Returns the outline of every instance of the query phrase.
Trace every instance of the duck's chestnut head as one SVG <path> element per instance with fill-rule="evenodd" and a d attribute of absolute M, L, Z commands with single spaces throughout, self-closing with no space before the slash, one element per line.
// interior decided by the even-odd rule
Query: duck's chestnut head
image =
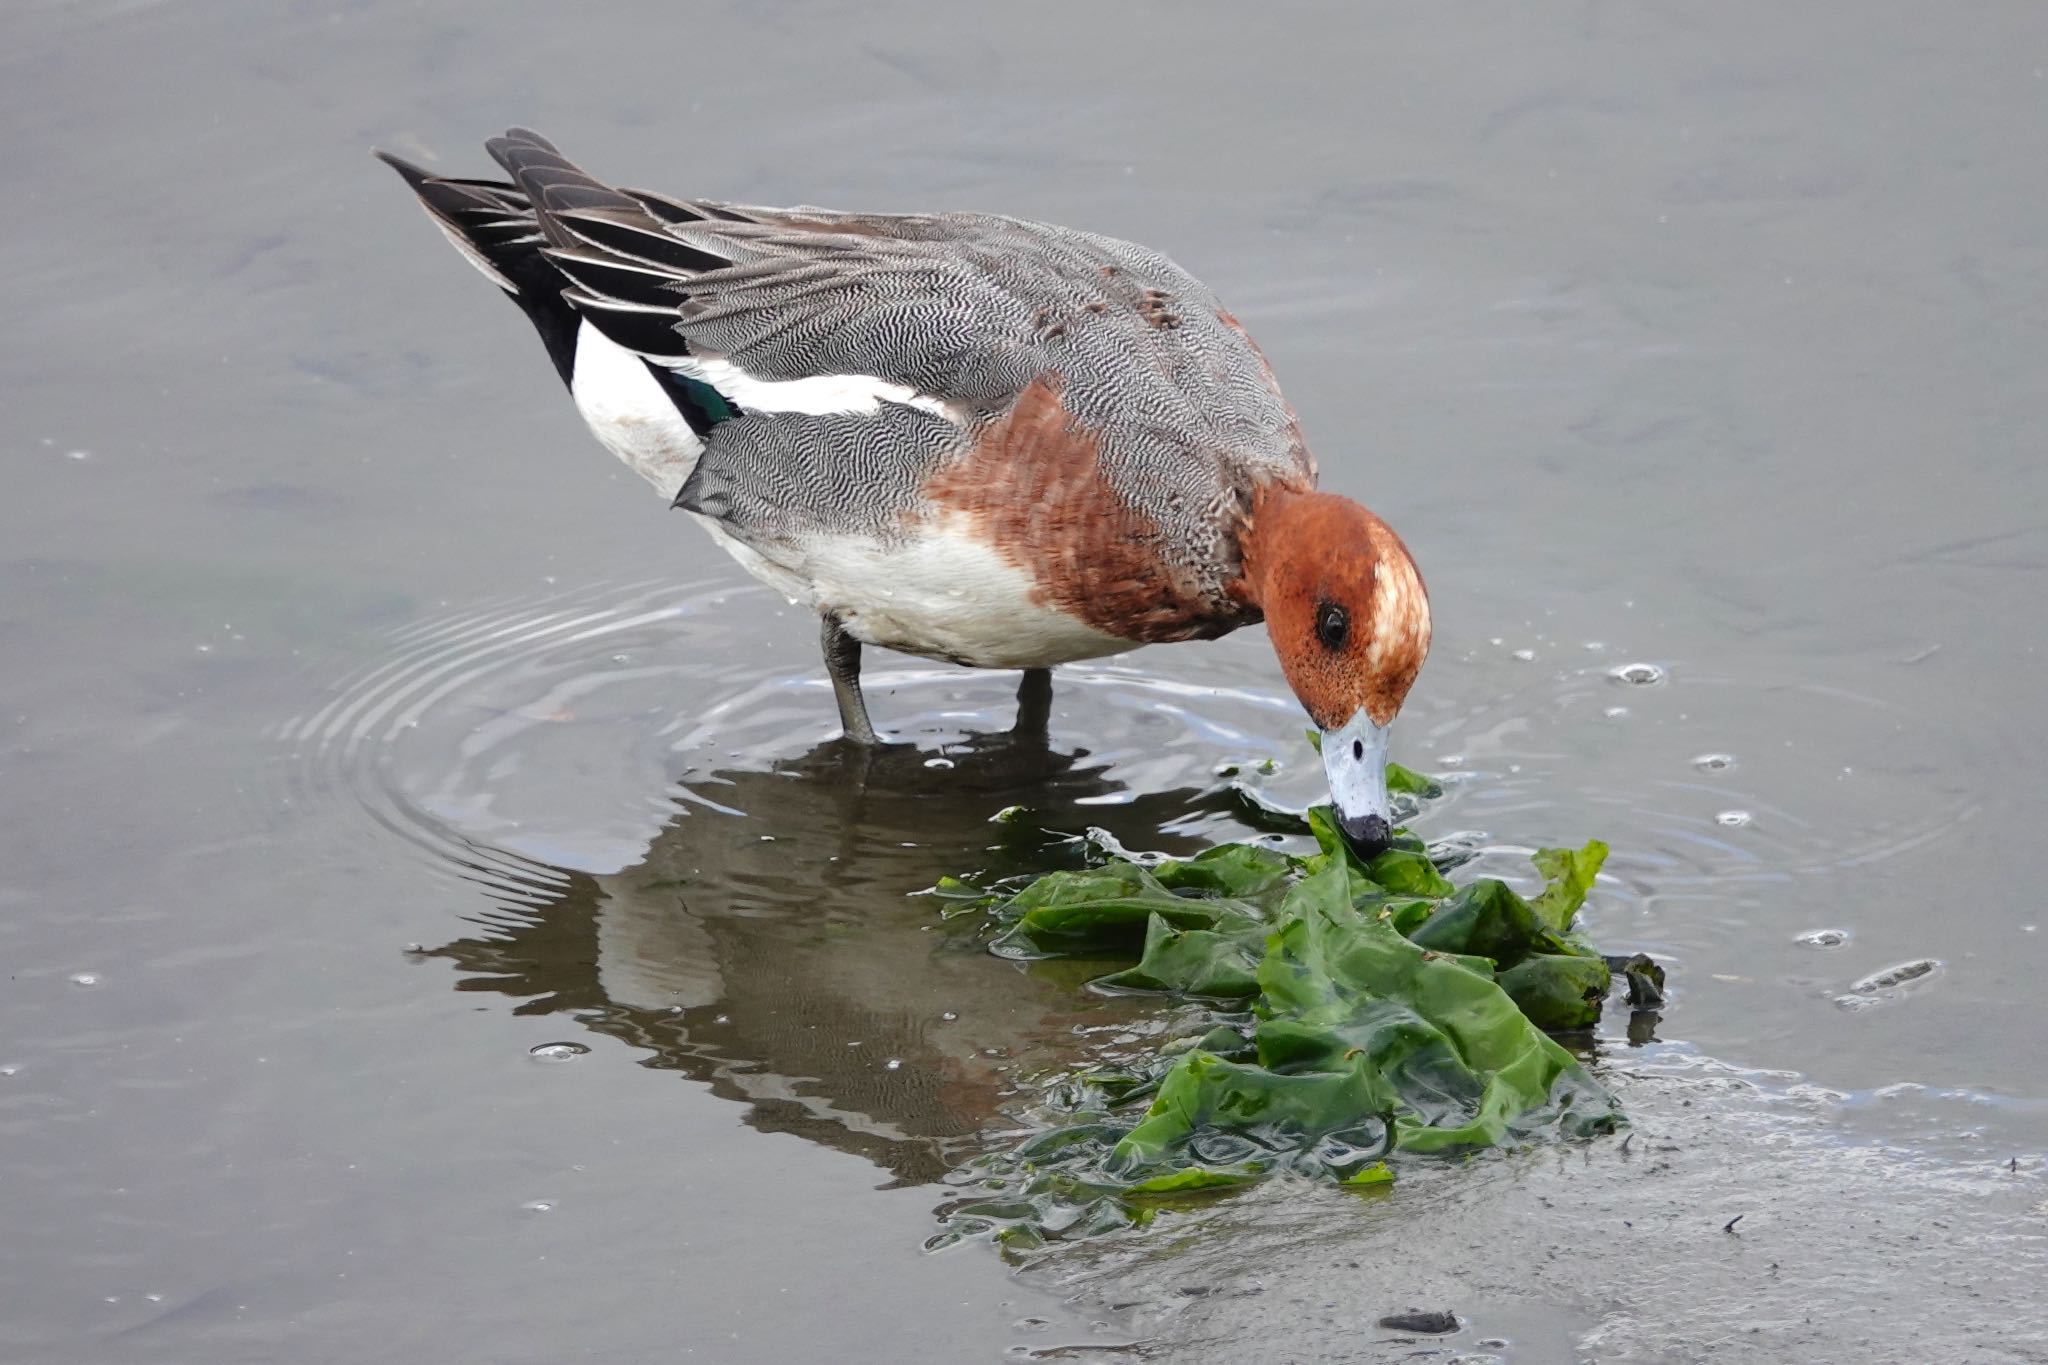
<path fill-rule="evenodd" d="M 1257 497 L 1242 542 L 1245 591 L 1261 610 L 1286 680 L 1318 728 L 1335 813 L 1346 838 L 1362 856 L 1371 857 L 1388 847 L 1393 823 L 1385 777 L 1388 731 L 1426 658 L 1432 632 L 1428 596 L 1421 576 L 1400 538 L 1364 506 L 1336 494 L 1273 488 Z"/>

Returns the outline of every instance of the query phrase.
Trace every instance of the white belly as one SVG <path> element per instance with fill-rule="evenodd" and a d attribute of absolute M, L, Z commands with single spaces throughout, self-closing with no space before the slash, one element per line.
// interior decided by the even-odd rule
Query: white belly
<path fill-rule="evenodd" d="M 837 616 L 850 632 L 863 641 L 909 653 L 988 668 L 1033 668 L 1118 653 L 1133 645 L 1035 600 L 1034 582 L 955 521 L 935 518 L 906 539 L 892 542 L 851 535 L 817 537 L 798 547 L 775 547 L 765 555 L 738 543 L 701 517 L 746 570 L 804 606 Z"/>

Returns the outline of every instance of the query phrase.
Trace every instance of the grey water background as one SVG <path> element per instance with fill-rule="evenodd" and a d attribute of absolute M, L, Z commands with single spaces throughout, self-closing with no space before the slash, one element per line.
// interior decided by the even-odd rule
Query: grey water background
<path fill-rule="evenodd" d="M 0 1358 L 28 1361 L 972 1360 L 1091 1347 L 1100 1359 L 1397 1359 L 1418 1348 L 1371 1325 L 1410 1303 L 1458 1310 L 1465 1358 L 2048 1360 L 2048 1101 L 2041 633 L 2047 584 L 2048 12 L 2035 5 L 1040 6 L 15 3 L 0 11 L 0 301 Z M 1528 845 L 1600 835 L 1617 850 L 1588 916 L 1601 941 L 1666 957 L 1678 993 L 1646 1046 L 1609 1023 L 1596 1060 L 1638 1121 L 1637 1138 L 1422 1171 L 1377 1201 L 1283 1183 L 1014 1271 L 985 1248 L 923 1253 L 947 1168 L 998 1131 L 1018 1072 L 1144 1041 L 1162 1015 L 985 957 L 907 893 L 965 867 L 1027 867 L 1091 824 L 1145 847 L 1244 835 L 1219 767 L 1273 758 L 1283 798 L 1313 795 L 1299 722 L 1258 632 L 1061 671 L 1048 754 L 1005 745 L 1012 679 L 877 659 L 876 721 L 917 746 L 856 773 L 836 749 L 812 634 L 587 439 L 523 322 L 443 245 L 368 146 L 479 174 L 481 138 L 517 121 L 625 183 L 745 201 L 1013 211 L 1155 244 L 1211 282 L 1267 348 L 1333 487 L 1364 499 L 1402 531 L 1430 579 L 1438 641 L 1394 748 L 1450 788 L 1419 825 L 1508 872 Z"/>

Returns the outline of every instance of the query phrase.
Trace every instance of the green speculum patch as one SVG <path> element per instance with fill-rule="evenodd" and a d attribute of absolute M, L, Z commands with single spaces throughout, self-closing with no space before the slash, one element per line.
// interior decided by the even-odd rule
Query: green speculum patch
<path fill-rule="evenodd" d="M 1534 858 L 1549 885 L 1531 900 L 1494 878 L 1453 885 L 1411 835 L 1369 863 L 1358 861 L 1319 808 L 1308 815 L 1320 851 L 1303 857 L 1248 843 L 1219 846 L 1190 859 L 1144 863 L 1124 858 L 1040 877 L 1019 889 L 986 891 L 953 882 L 939 888 L 956 913 L 984 912 L 1000 956 L 1131 960 L 1091 984 L 1106 991 L 1159 993 L 1200 1007 L 1182 1011 L 1187 1027 L 1150 1057 L 1044 1081 L 1036 1112 L 1045 1130 L 958 1173 L 975 1196 L 947 1208 L 937 1244 L 988 1234 L 1022 1248 L 1147 1221 L 1164 1202 L 1285 1174 L 1361 1186 L 1391 1182 L 1401 1159 L 1611 1132 L 1624 1122 L 1617 1101 L 1549 1033 L 1588 1029 L 1598 1020 L 1617 968 L 1627 972 L 1631 1000 L 1661 990 L 1662 973 L 1644 958 L 1610 962 L 1572 928 L 1608 849 L 1541 849 Z"/>

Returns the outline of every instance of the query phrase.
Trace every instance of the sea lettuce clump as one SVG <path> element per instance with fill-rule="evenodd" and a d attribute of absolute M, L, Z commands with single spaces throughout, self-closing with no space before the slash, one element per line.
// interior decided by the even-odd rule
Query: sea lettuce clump
<path fill-rule="evenodd" d="M 1661 988 L 1661 973 L 1645 959 L 1609 961 L 1572 929 L 1608 848 L 1541 849 L 1534 860 L 1549 884 L 1530 900 L 1495 878 L 1453 885 L 1412 835 L 1368 863 L 1355 858 L 1321 809 L 1308 813 L 1319 851 L 1303 857 L 1258 844 L 1227 844 L 1182 861 L 1112 857 L 1097 866 L 1048 874 L 1009 894 L 983 894 L 958 882 L 939 889 L 961 908 L 986 912 L 1001 956 L 1136 959 L 1092 983 L 1101 990 L 1155 992 L 1195 1003 L 1182 1035 L 1149 1059 L 1053 1079 L 1038 1105 L 1044 1131 L 957 1174 L 976 1193 L 946 1209 L 940 1243 L 992 1232 L 1014 1246 L 1097 1232 L 1148 1219 L 1163 1199 L 1288 1173 L 1358 1186 L 1391 1181 L 1400 1155 L 1455 1152 L 1612 1131 L 1623 1122 L 1618 1103 L 1549 1032 L 1582 1030 L 1597 1022 L 1616 967 L 1627 972 L 1632 1001 Z"/>

